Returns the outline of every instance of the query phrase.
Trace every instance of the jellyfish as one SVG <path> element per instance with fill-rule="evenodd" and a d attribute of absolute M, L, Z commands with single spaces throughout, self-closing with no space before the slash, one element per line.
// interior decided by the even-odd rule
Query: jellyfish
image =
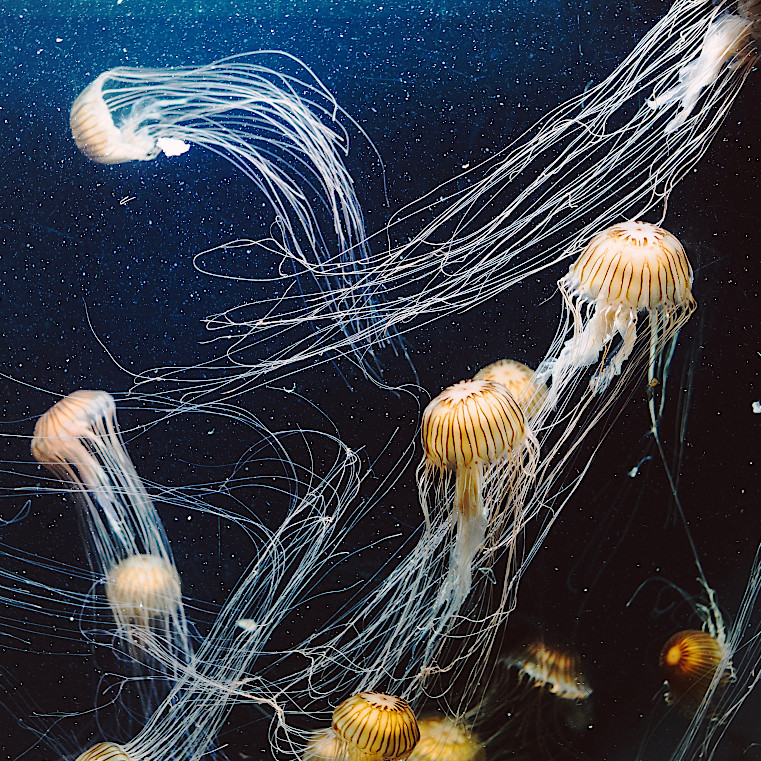
<path fill-rule="evenodd" d="M 134 759 L 120 746 L 112 742 L 101 742 L 93 746 L 82 753 L 77 757 L 76 761 L 134 761 Z"/>
<path fill-rule="evenodd" d="M 329 324 L 345 331 L 360 330 L 364 318 L 371 320 L 379 292 L 359 294 L 348 287 L 361 280 L 361 271 L 367 251 L 363 216 L 353 183 L 340 154 L 348 150 L 348 133 L 336 118 L 341 111 L 333 97 L 307 66 L 286 53 L 259 52 L 237 55 L 204 66 L 167 69 L 116 68 L 102 73 L 77 96 L 70 111 L 71 132 L 78 148 L 88 158 L 103 165 L 152 160 L 161 153 L 177 157 L 195 144 L 225 158 L 255 184 L 272 208 L 278 239 L 238 240 L 222 248 L 252 246 L 268 256 L 275 254 L 282 258 L 279 278 L 290 280 L 297 276 L 289 274 L 296 267 L 318 287 L 338 291 L 346 289 L 352 303 L 344 302 L 338 315 L 316 308 L 296 324 Z M 248 332 L 250 327 L 242 315 L 250 303 L 207 319 L 209 328 Z M 216 270 L 211 252 L 202 252 L 196 259 L 197 268 L 209 275 L 246 281 L 245 277 Z M 306 74 L 306 81 L 264 66 L 264 59 L 277 55 L 279 63 L 294 65 Z M 287 286 L 306 297 L 310 286 L 302 276 Z M 363 313 L 344 322 L 342 314 L 351 309 Z M 332 241 L 326 237 L 327 223 L 332 229 Z M 291 304 L 294 297 L 286 296 L 282 303 Z M 259 313 L 252 324 L 263 320 Z"/>
<path fill-rule="evenodd" d="M 586 675 L 580 655 L 571 649 L 550 645 L 542 640 L 535 640 L 511 650 L 498 659 L 489 679 L 484 694 L 465 715 L 465 720 L 472 723 L 482 738 L 489 759 L 521 757 L 534 758 L 540 756 L 553 757 L 561 746 L 575 741 L 580 733 L 590 728 L 592 723 L 592 689 Z"/>
<path fill-rule="evenodd" d="M 448 717 L 431 717 L 419 720 L 420 739 L 409 757 L 409 761 L 486 761 L 484 746 L 477 735 L 467 730 L 462 724 Z"/>
<path fill-rule="evenodd" d="M 656 358 L 666 342 L 677 334 L 695 308 L 692 292 L 692 270 L 682 245 L 671 233 L 653 224 L 641 222 L 626 222 L 611 227 L 595 235 L 558 285 L 572 320 L 573 333 L 556 358 L 550 361 L 553 382 L 552 397 L 557 398 L 577 370 L 596 362 L 602 352 L 603 360 L 590 382 L 594 392 L 603 392 L 614 377 L 619 375 L 635 348 L 639 312 L 647 312 L 650 325 L 650 380 L 654 378 Z M 616 336 L 621 342 L 615 345 Z"/>
<path fill-rule="evenodd" d="M 502 519 L 494 513 L 514 508 L 520 511 L 520 501 L 513 501 L 513 493 L 519 500 L 522 495 L 521 476 L 530 473 L 533 467 L 535 442 L 521 408 L 504 385 L 489 380 L 472 380 L 458 383 L 445 389 L 424 410 L 421 433 L 426 456 L 417 473 L 422 507 L 430 530 L 429 496 L 432 492 L 440 499 L 448 499 L 452 473 L 455 481 L 452 503 L 452 520 L 456 527 L 456 543 L 451 553 L 449 575 L 442 589 L 441 598 L 447 600 L 451 611 L 459 608 L 471 588 L 473 560 L 484 543 L 490 518 L 495 529 Z M 520 516 L 514 518 L 514 527 L 521 524 Z M 435 486 L 438 479 L 444 486 Z"/>
<path fill-rule="evenodd" d="M 395 761 L 408 758 L 420 737 L 420 733 L 415 715 L 408 703 L 396 696 L 373 692 L 363 692 L 346 699 L 333 710 L 332 729 L 345 745 L 348 761 Z"/>
<path fill-rule="evenodd" d="M 504 664 L 517 670 L 520 679 L 529 686 L 544 690 L 565 700 L 586 700 L 593 694 L 583 670 L 580 656 L 574 651 L 548 646 L 544 641 L 536 641 L 506 656 L 504 660 Z"/>
<path fill-rule="evenodd" d="M 659 665 L 669 690 L 665 698 L 668 703 L 676 703 L 685 710 L 693 712 L 698 709 L 710 687 L 718 670 L 724 664 L 725 673 L 731 672 L 731 665 L 726 648 L 726 643 L 719 642 L 719 638 L 708 632 L 700 630 L 685 630 L 672 635 L 664 645 L 659 656 Z"/>
<path fill-rule="evenodd" d="M 106 392 L 82 390 L 72 393 L 55 404 L 36 422 L 31 447 L 33 456 L 68 486 L 79 508 L 90 550 L 89 556 L 94 570 L 105 582 L 105 592 L 117 626 L 117 634 L 129 644 L 131 654 L 139 660 L 142 647 L 164 665 L 174 670 L 178 663 L 189 662 L 191 647 L 180 592 L 180 581 L 162 522 L 125 449 L 118 426 L 114 398 Z"/>
<path fill-rule="evenodd" d="M 105 584 L 106 596 L 120 631 L 132 632 L 134 636 L 143 636 L 152 630 L 155 621 L 159 620 L 166 639 L 171 639 L 172 624 L 182 607 L 181 584 L 178 572 L 169 559 L 157 555 L 139 554 L 127 556 L 108 571 Z"/>
<path fill-rule="evenodd" d="M 504 385 L 524 410 L 528 420 L 538 410 L 547 394 L 548 388 L 542 383 L 538 383 L 535 379 L 535 372 L 528 366 L 515 360 L 501 359 L 481 369 L 474 375 L 473 379 L 494 381 Z"/>

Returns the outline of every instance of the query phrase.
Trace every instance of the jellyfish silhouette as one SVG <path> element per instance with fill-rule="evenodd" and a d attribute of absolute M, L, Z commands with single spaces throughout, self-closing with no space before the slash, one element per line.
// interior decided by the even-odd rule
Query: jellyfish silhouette
<path fill-rule="evenodd" d="M 481 369 L 474 375 L 473 380 L 490 380 L 504 385 L 520 405 L 528 419 L 537 412 L 545 398 L 548 390 L 544 383 L 538 382 L 535 377 L 535 371 L 526 365 L 515 360 L 501 359 Z"/>
<path fill-rule="evenodd" d="M 420 739 L 409 757 L 409 761 L 485 761 L 486 757 L 484 748 L 479 738 L 475 733 L 468 731 L 464 725 L 447 717 L 430 717 L 419 720 Z"/>

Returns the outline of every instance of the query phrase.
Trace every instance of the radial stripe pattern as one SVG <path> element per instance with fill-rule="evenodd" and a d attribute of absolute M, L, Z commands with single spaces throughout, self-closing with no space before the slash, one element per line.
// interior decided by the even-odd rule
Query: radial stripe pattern
<path fill-rule="evenodd" d="M 611 227 L 597 234 L 571 268 L 568 277 L 572 289 L 589 300 L 611 304 L 622 304 L 636 310 L 688 304 L 692 302 L 692 270 L 683 247 L 676 237 L 662 228 L 645 222 L 626 222 Z"/>
<path fill-rule="evenodd" d="M 93 746 L 79 756 L 75 761 L 133 761 L 121 746 L 111 742 L 102 742 Z"/>
<path fill-rule="evenodd" d="M 335 733 L 357 751 L 367 757 L 368 761 L 385 759 L 389 761 L 406 758 L 410 753 L 419 739 L 420 735 L 417 721 L 414 713 L 408 703 L 399 697 L 373 692 L 363 692 L 346 699 L 334 710 L 332 724 Z"/>
<path fill-rule="evenodd" d="M 77 146 L 86 157 L 95 162 L 105 164 L 113 164 L 142 159 L 151 158 L 152 141 L 143 139 L 143 145 L 134 145 L 116 126 L 102 95 L 102 88 L 105 78 L 102 74 L 86 87 L 74 101 L 70 114 L 70 126 L 73 137 Z"/>
<path fill-rule="evenodd" d="M 701 700 L 711 681 L 723 657 L 723 650 L 715 636 L 700 630 L 683 630 L 672 636 L 662 648 L 660 656 L 660 666 L 662 674 L 668 683 L 672 698 L 679 699 L 691 692 L 690 699 Z"/>
<path fill-rule="evenodd" d="M 31 447 L 32 454 L 40 463 L 61 462 L 60 439 L 79 438 L 93 435 L 93 424 L 102 420 L 105 416 L 115 414 L 115 403 L 112 395 L 102 391 L 78 390 L 63 398 L 40 417 L 35 426 Z"/>
<path fill-rule="evenodd" d="M 516 400 L 503 384 L 484 380 L 472 380 L 458 383 L 444 390 L 429 404 L 424 412 L 422 426 L 422 438 L 428 462 L 440 468 L 462 468 L 477 464 L 487 464 L 493 462 L 514 448 L 524 437 L 526 430 L 525 416 Z"/>
<path fill-rule="evenodd" d="M 181 584 L 179 576 L 173 565 L 164 557 L 147 554 L 137 554 L 124 559 L 109 571 L 106 580 L 106 596 L 113 610 L 123 618 L 141 621 L 175 611 L 179 608 L 181 600 Z"/>

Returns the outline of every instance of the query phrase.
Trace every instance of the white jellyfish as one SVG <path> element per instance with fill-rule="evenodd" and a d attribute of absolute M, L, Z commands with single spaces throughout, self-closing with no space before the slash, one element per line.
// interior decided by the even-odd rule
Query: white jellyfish
<path fill-rule="evenodd" d="M 58 402 L 37 421 L 31 447 L 34 458 L 68 485 L 80 509 L 93 567 L 105 582 L 105 592 L 117 626 L 117 635 L 126 641 L 133 657 L 140 659 L 145 652 L 171 671 L 190 659 L 191 648 L 181 596 L 180 581 L 162 522 L 125 449 L 118 426 L 114 398 L 106 392 L 79 390 Z"/>
<path fill-rule="evenodd" d="M 102 73 L 81 92 L 71 107 L 70 124 L 74 141 L 82 153 L 96 163 L 107 164 L 153 160 L 160 154 L 177 157 L 195 144 L 232 162 L 261 192 L 273 211 L 272 227 L 277 231 L 221 245 L 223 249 L 251 246 L 267 256 L 274 254 L 284 260 L 277 276 L 288 284 L 280 305 L 285 312 L 306 301 L 310 315 L 297 323 L 337 329 L 350 346 L 375 318 L 381 293 L 364 285 L 362 273 L 367 255 L 363 213 L 342 155 L 348 151 L 349 134 L 337 118 L 342 112 L 332 95 L 306 65 L 286 53 L 263 51 L 236 55 L 204 66 L 158 69 L 119 67 Z M 209 329 L 245 337 L 254 325 L 267 325 L 261 312 L 250 320 L 243 315 L 253 305 L 248 303 L 206 318 Z M 195 264 L 201 272 L 224 279 L 261 282 L 260 278 L 230 273 L 214 264 L 211 250 L 197 254 Z M 337 309 L 328 309 L 309 298 L 311 288 L 347 294 Z M 272 57 L 282 68 L 295 67 L 304 79 L 264 65 Z M 301 272 L 301 279 L 294 283 L 294 267 Z"/>

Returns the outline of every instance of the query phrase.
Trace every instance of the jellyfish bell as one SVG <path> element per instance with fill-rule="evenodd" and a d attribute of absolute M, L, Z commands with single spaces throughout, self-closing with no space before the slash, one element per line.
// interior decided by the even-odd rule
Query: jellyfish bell
<path fill-rule="evenodd" d="M 667 703 L 675 703 L 688 713 L 693 713 L 699 708 L 718 673 L 720 681 L 726 681 L 731 666 L 726 646 L 717 636 L 703 630 L 684 630 L 672 635 L 663 646 L 659 658 L 659 667 L 668 687 L 666 698 Z M 722 663 L 728 664 L 723 668 Z"/>
<path fill-rule="evenodd" d="M 399 697 L 375 692 L 362 692 L 348 698 L 335 708 L 332 719 L 332 729 L 345 744 L 348 761 L 392 761 L 407 759 L 420 738 L 420 733 L 415 715 L 408 703 Z"/>
<path fill-rule="evenodd" d="M 107 573 L 105 586 L 106 596 L 115 618 L 122 628 L 127 629 L 137 624 L 138 630 L 148 630 L 153 619 L 165 619 L 168 626 L 168 619 L 177 614 L 181 606 L 181 586 L 179 574 L 174 566 L 164 557 L 146 554 L 141 554 L 128 557 L 121 561 Z"/>
<path fill-rule="evenodd" d="M 552 365 L 553 397 L 557 396 L 575 370 L 595 363 L 602 352 L 603 360 L 591 382 L 592 389 L 597 392 L 604 390 L 614 377 L 618 376 L 634 350 L 637 337 L 638 314 L 643 311 L 649 314 L 651 337 L 650 367 L 652 372 L 656 357 L 667 339 L 675 336 L 696 307 L 692 292 L 693 273 L 685 252 L 677 238 L 659 226 L 644 222 L 633 221 L 615 225 L 595 235 L 558 285 L 565 303 L 573 319 L 573 333 Z M 612 349 L 611 344 L 617 334 L 621 344 Z"/>
<path fill-rule="evenodd" d="M 450 557 L 450 573 L 442 594 L 451 598 L 451 605 L 458 607 L 466 597 L 471 586 L 473 559 L 484 542 L 490 515 L 505 500 L 527 452 L 529 461 L 533 455 L 533 441 L 523 410 L 504 385 L 490 380 L 471 380 L 460 382 L 446 389 L 430 402 L 424 411 L 421 432 L 425 456 L 418 473 L 421 502 L 429 527 L 430 522 L 428 502 L 433 482 L 440 478 L 445 483 L 444 492 L 453 472 L 455 480 L 452 517 L 457 525 L 456 545 Z M 492 469 L 491 476 L 498 482 L 484 500 L 485 476 Z M 530 461 L 524 472 L 531 473 Z"/>
<path fill-rule="evenodd" d="M 103 86 L 109 77 L 107 72 L 100 75 L 81 92 L 72 105 L 70 115 L 70 126 L 73 138 L 80 151 L 88 158 L 97 163 L 114 164 L 138 160 L 147 161 L 156 157 L 160 151 L 156 139 L 146 130 L 136 130 L 133 122 L 127 121 L 119 127 L 115 125 L 112 114 L 103 97 Z"/>
<path fill-rule="evenodd" d="M 60 469 L 65 473 L 70 472 L 71 465 L 69 459 L 77 461 L 83 445 L 79 439 L 89 436 L 96 429 L 96 434 L 108 434 L 108 422 L 115 414 L 115 403 L 113 397 L 105 391 L 76 390 L 62 399 L 39 418 L 35 426 L 31 447 L 32 453 L 36 460 L 52 470 Z"/>
<path fill-rule="evenodd" d="M 101 742 L 93 746 L 79 755 L 75 761 L 137 761 L 132 757 L 121 746 L 111 742 Z"/>
<path fill-rule="evenodd" d="M 484 512 L 480 490 L 481 472 L 485 466 L 496 461 L 519 445 L 526 433 L 525 416 L 512 395 L 502 384 L 491 381 L 473 380 L 458 383 L 444 390 L 427 406 L 423 415 L 422 436 L 427 462 L 431 468 L 455 470 L 456 479 L 455 507 L 465 516 L 474 517 Z"/>
<path fill-rule="evenodd" d="M 521 680 L 525 680 L 529 686 L 544 690 L 564 700 L 581 701 L 587 700 L 593 692 L 585 676 L 580 656 L 576 652 L 562 648 L 549 646 L 542 641 L 536 641 L 507 656 L 505 662 L 516 669 Z"/>
<path fill-rule="evenodd" d="M 540 406 L 547 394 L 547 387 L 535 378 L 535 371 L 528 366 L 516 360 L 501 359 L 481 369 L 474 375 L 473 380 L 488 380 L 503 384 L 525 411 L 526 417 L 530 419 Z"/>
<path fill-rule="evenodd" d="M 486 757 L 484 747 L 477 735 L 471 732 L 462 724 L 448 717 L 430 717 L 419 720 L 420 738 L 407 761 L 486 761 Z"/>

